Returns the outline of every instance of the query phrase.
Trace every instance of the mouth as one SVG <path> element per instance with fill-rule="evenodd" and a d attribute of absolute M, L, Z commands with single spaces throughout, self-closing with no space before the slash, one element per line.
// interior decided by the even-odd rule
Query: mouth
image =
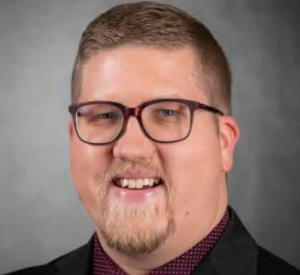
<path fill-rule="evenodd" d="M 112 183 L 116 186 L 120 188 L 132 190 L 142 190 L 154 188 L 159 186 L 163 184 L 165 182 L 160 178 L 114 178 L 112 181 Z"/>

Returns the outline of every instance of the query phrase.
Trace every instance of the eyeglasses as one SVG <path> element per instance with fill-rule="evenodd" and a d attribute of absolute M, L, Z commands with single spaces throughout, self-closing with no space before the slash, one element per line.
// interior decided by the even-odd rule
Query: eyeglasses
<path fill-rule="evenodd" d="M 86 143 L 94 145 L 104 145 L 112 143 L 121 137 L 125 132 L 128 120 L 130 116 L 135 116 L 144 134 L 150 139 L 156 142 L 163 143 L 171 143 L 180 141 L 185 139 L 189 136 L 192 127 L 194 112 L 197 108 L 223 116 L 223 112 L 213 107 L 194 101 L 179 99 L 158 99 L 156 100 L 148 101 L 134 108 L 130 108 L 116 102 L 106 101 L 93 101 L 70 105 L 69 112 L 71 113 L 77 134 L 80 140 Z"/>

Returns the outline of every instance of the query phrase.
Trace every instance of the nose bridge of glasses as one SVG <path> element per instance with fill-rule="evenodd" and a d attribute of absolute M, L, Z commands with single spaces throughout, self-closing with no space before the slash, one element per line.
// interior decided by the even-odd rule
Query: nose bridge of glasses
<path fill-rule="evenodd" d="M 133 116 L 136 117 L 139 121 L 141 113 L 142 109 L 142 108 L 138 106 L 139 107 L 126 108 L 124 112 L 125 120 L 128 120 L 130 116 Z"/>
<path fill-rule="evenodd" d="M 139 106 L 136 107 L 125 107 L 127 108 L 123 109 L 124 111 L 124 117 L 123 132 L 127 130 L 128 123 L 131 116 L 135 117 L 140 128 L 143 133 L 145 134 L 145 130 L 143 126 L 141 115 L 142 111 L 143 111 L 143 107 Z"/>
<path fill-rule="evenodd" d="M 131 124 L 135 122 L 130 122 L 129 118 L 132 116 L 136 118 L 137 121 L 135 123 L 137 122 L 139 128 L 145 135 L 145 131 L 142 124 L 141 119 L 141 113 L 143 109 L 139 105 L 138 107 L 134 107 L 130 108 L 131 107 L 125 107 L 127 108 L 123 109 L 124 111 L 124 121 L 122 133 L 123 133 L 122 135 L 126 133 L 128 128 L 128 124 L 130 123 Z M 129 126 L 132 127 L 132 126 L 133 125 Z M 131 130 L 130 132 L 132 132 Z"/>

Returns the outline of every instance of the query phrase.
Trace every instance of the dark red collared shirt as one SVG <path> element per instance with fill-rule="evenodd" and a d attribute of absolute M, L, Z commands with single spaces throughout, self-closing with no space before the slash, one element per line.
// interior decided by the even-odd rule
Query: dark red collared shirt
<path fill-rule="evenodd" d="M 183 254 L 170 262 L 151 271 L 148 275 L 190 275 L 191 273 L 218 241 L 226 228 L 230 218 L 229 215 L 228 209 L 219 223 L 203 240 Z M 104 251 L 101 246 L 98 239 L 96 232 L 94 238 L 93 265 L 93 275 L 127 275 L 123 270 L 114 263 Z"/>

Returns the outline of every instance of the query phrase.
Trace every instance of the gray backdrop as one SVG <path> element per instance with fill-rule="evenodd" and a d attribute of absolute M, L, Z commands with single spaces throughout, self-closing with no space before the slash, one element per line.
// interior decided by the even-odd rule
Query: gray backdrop
<path fill-rule="evenodd" d="M 79 37 L 89 21 L 109 7 L 126 1 L 76 0 L 0 0 L 0 220 L 0 273 L 35 264 L 46 262 L 86 242 L 94 230 L 73 189 L 69 174 L 69 156 L 67 124 L 68 119 L 67 106 L 69 102 L 69 79 Z M 221 43 L 229 57 L 233 70 L 234 114 L 241 126 L 242 135 L 237 150 L 235 167 L 229 179 L 230 200 L 252 234 L 261 244 L 300 268 L 300 219 L 298 213 L 300 205 L 299 193 L 300 189 L 300 125 L 299 120 L 300 106 L 300 31 L 300 0 L 282 0 L 207 0 L 171 1 L 166 2 L 179 6 L 205 22 Z"/>

